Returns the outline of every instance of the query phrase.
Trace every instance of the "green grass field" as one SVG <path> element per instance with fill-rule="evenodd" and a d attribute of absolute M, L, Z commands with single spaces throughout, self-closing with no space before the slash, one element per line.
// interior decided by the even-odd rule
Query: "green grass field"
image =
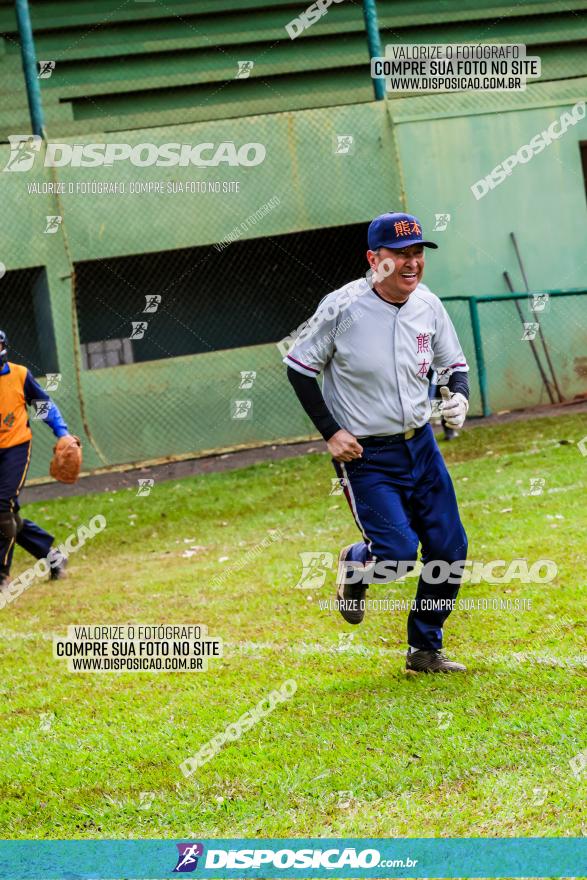
<path fill-rule="evenodd" d="M 332 468 L 328 457 L 320 454 L 154 486 L 149 497 L 136 497 L 136 489 L 29 505 L 24 513 L 55 532 L 59 540 L 100 512 L 109 525 L 72 558 L 67 582 L 38 581 L 0 612 L 1 662 L 0 824 L 3 838 L 371 836 L 551 836 L 587 834 L 584 793 L 587 771 L 575 777 L 568 762 L 587 747 L 586 717 L 585 506 L 587 463 L 575 444 L 587 433 L 585 417 L 575 415 L 470 430 L 444 449 L 455 483 L 473 559 L 550 558 L 559 566 L 553 583 L 464 586 L 461 596 L 530 599 L 531 610 L 454 612 L 446 627 L 447 652 L 470 666 L 466 676 L 406 676 L 404 670 L 406 612 L 370 613 L 361 627 L 349 627 L 335 611 L 319 610 L 319 601 L 333 596 L 334 572 L 318 590 L 297 589 L 301 551 L 335 552 L 358 535 L 343 496 L 330 496 Z M 199 623 L 224 640 L 224 656 L 199 673 L 69 673 L 52 655 L 52 635 L 64 635 L 69 624 Z M 186 780 L 179 764 L 288 678 L 297 681 L 297 693 Z M 408 577 L 404 582 L 372 588 L 369 598 L 412 598 L 416 580 Z M 542 495 L 528 495 L 531 477 L 546 479 Z M 19 549 L 13 574 L 31 564 Z M 254 549 L 280 529 L 260 555 Z M 248 551 L 253 561 L 238 570 Z"/>

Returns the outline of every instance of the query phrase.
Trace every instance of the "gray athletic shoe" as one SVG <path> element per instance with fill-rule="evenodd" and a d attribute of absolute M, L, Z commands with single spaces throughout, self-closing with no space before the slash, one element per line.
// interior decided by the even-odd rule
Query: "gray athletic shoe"
<path fill-rule="evenodd" d="M 55 548 L 51 548 L 47 556 L 50 567 L 50 580 L 56 580 L 63 579 L 67 577 L 66 569 L 68 562 L 67 558 L 60 551 Z"/>
<path fill-rule="evenodd" d="M 365 597 L 367 587 L 362 584 L 351 584 L 345 583 L 346 567 L 345 562 L 349 551 L 353 545 L 351 544 L 343 548 L 339 555 L 338 568 L 336 582 L 337 589 L 336 594 L 338 605 L 338 609 L 346 622 L 356 625 L 361 623 L 364 617 L 365 605 Z"/>
<path fill-rule="evenodd" d="M 465 672 L 466 668 L 464 665 L 448 659 L 441 650 L 418 650 L 414 652 L 408 652 L 406 658 L 406 671 L 415 673 L 419 672 L 430 673 L 438 673 Z"/>

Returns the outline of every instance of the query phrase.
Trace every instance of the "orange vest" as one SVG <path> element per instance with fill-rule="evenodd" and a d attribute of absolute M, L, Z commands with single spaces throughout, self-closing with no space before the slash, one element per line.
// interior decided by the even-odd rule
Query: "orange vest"
<path fill-rule="evenodd" d="M 0 448 L 12 447 L 30 440 L 32 436 L 25 399 L 24 389 L 27 373 L 27 368 L 23 366 L 9 363 L 10 372 L 0 376 Z"/>

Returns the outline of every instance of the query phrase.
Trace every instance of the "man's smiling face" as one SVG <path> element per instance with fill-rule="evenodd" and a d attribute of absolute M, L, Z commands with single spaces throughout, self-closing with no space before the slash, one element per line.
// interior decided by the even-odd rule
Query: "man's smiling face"
<path fill-rule="evenodd" d="M 391 249 L 384 247 L 379 248 L 375 251 L 368 250 L 367 257 L 372 269 L 376 270 L 382 263 L 378 278 L 374 278 L 376 288 L 383 294 L 400 301 L 407 299 L 421 281 L 423 274 L 425 261 L 424 246 L 419 244 L 415 244 L 408 247 Z"/>

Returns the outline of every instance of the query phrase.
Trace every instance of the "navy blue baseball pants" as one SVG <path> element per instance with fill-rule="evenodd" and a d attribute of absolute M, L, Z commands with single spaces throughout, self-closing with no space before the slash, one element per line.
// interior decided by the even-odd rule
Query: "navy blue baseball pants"
<path fill-rule="evenodd" d="M 37 559 L 46 557 L 55 538 L 31 520 L 20 518 L 18 496 L 25 480 L 29 465 L 31 442 L 27 442 L 14 446 L 0 449 L 0 578 L 9 575 L 15 543 L 16 543 Z"/>
<path fill-rule="evenodd" d="M 359 440 L 364 449 L 362 457 L 347 463 L 334 462 L 337 473 L 343 482 L 344 491 L 364 540 L 354 544 L 347 557 L 349 561 L 366 564 L 372 561 L 416 562 L 418 547 L 421 543 L 421 559 L 424 564 L 436 561 L 451 563 L 466 559 L 468 543 L 460 518 L 454 488 L 431 427 L 428 423 L 410 439 L 370 438 Z M 449 602 L 439 600 L 455 600 L 460 586 L 459 578 L 454 576 L 445 579 L 420 577 L 414 605 L 408 617 L 408 644 L 416 649 L 433 650 L 442 648 L 443 624 L 451 610 Z"/>

